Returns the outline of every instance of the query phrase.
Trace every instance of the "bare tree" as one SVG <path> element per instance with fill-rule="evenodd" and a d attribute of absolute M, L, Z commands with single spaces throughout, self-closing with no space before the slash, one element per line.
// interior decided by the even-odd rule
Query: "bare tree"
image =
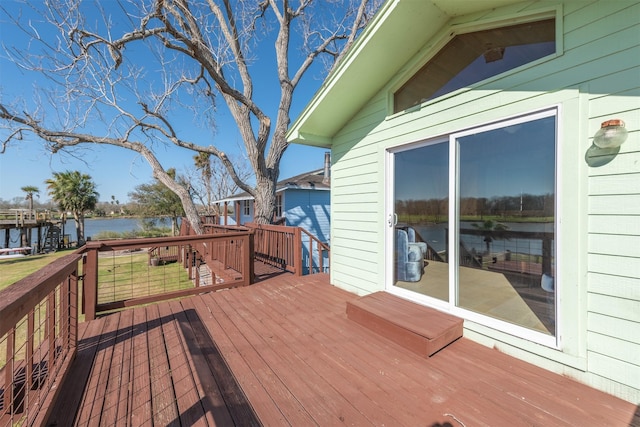
<path fill-rule="evenodd" d="M 103 4 L 115 6 L 105 11 L 99 2 L 86 4 L 79 0 L 46 0 L 39 12 L 43 19 L 42 27 L 49 24 L 58 31 L 57 37 L 45 37 L 46 31 L 35 21 L 24 18 L 0 5 L 0 10 L 31 39 L 31 45 L 39 47 L 28 51 L 4 48 L 14 62 L 25 69 L 46 74 L 57 86 L 43 97 L 56 105 L 56 114 L 45 115 L 42 104 L 26 110 L 0 102 L 0 120 L 8 129 L 2 137 L 0 152 L 31 131 L 45 141 L 50 151 L 68 150 L 83 144 L 109 144 L 135 151 L 145 158 L 152 168 L 154 177 L 177 194 L 194 229 L 201 232 L 198 214 L 188 191 L 169 176 L 155 154 L 162 145 L 171 145 L 216 157 L 237 186 L 255 198 L 255 220 L 265 224 L 272 219 L 275 206 L 275 189 L 281 159 L 288 145 L 286 138 L 294 92 L 313 64 L 326 58 L 335 65 L 380 4 L 380 0 L 146 0 L 122 0 Z M 216 144 L 206 145 L 190 140 L 183 130 L 184 111 L 190 111 L 197 122 L 214 129 L 216 113 L 221 104 L 234 120 L 252 169 L 252 181 L 242 178 L 228 154 Z"/>
<path fill-rule="evenodd" d="M 218 205 L 211 204 L 213 201 L 222 199 L 238 192 L 240 188 L 228 173 L 218 158 L 214 157 L 210 157 L 205 160 L 204 156 L 194 155 L 195 170 L 186 170 L 185 177 L 191 186 L 190 190 L 194 198 L 204 207 L 207 214 L 221 214 Z M 240 156 L 236 156 L 230 155 L 230 159 L 241 181 L 248 181 L 252 175 L 251 168 L 248 162 Z"/>

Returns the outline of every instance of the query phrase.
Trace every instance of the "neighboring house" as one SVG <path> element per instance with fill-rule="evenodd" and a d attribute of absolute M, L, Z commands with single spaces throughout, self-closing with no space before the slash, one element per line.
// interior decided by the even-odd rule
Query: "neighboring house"
<path fill-rule="evenodd" d="M 276 186 L 276 203 L 275 222 L 282 225 L 300 227 L 304 229 L 323 243 L 329 245 L 330 235 L 330 161 L 329 152 L 325 157 L 325 168 L 301 174 L 278 182 Z M 233 215 L 221 215 L 219 224 L 237 224 L 241 225 L 254 221 L 254 197 L 244 192 L 215 202 L 222 205 L 221 212 L 229 212 L 228 205 L 232 204 L 234 208 Z M 303 261 L 308 258 L 308 239 L 303 237 L 303 243 L 305 247 L 303 254 Z M 328 266 L 328 259 L 326 255 L 323 266 Z M 308 265 L 305 260 L 304 266 Z"/>
<path fill-rule="evenodd" d="M 466 319 L 464 336 L 638 404 L 640 397 L 640 1 L 389 0 L 290 129 L 289 141 L 332 149 L 332 284 L 364 295 L 381 289 Z M 622 133 L 618 120 L 625 121 L 628 137 L 620 148 L 602 148 L 593 143 L 603 121 Z"/>

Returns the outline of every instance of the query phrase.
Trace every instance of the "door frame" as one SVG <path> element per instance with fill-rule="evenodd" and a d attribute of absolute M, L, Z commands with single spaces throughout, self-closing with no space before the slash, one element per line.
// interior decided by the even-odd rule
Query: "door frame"
<path fill-rule="evenodd" d="M 386 291 L 396 295 L 449 313 L 483 326 L 555 349 L 561 349 L 561 315 L 559 295 L 560 277 L 559 259 L 561 254 L 558 250 L 560 234 L 558 228 L 559 215 L 558 200 L 561 196 L 559 181 L 559 173 L 561 112 L 559 104 L 550 107 L 490 122 L 453 131 L 444 135 L 422 139 L 394 146 L 386 149 L 384 154 L 385 164 L 385 201 L 384 286 Z M 457 175 L 459 168 L 457 139 L 475 132 L 483 132 L 552 116 L 556 118 L 555 148 L 555 202 L 554 242 L 556 258 L 556 284 L 554 308 L 555 312 L 555 330 L 552 336 L 512 323 L 459 307 L 457 299 L 458 285 L 459 250 L 457 246 L 459 231 L 459 204 L 457 199 L 459 182 Z M 446 141 L 449 145 L 449 278 L 449 301 L 444 301 L 395 286 L 394 267 L 395 226 L 397 219 L 395 212 L 395 154 Z"/>

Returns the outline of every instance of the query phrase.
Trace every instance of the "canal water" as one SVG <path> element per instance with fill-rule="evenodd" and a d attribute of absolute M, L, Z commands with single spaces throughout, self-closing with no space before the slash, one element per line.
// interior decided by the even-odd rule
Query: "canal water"
<path fill-rule="evenodd" d="M 85 238 L 93 237 L 99 233 L 108 231 L 120 233 L 132 231 L 139 231 L 143 229 L 143 220 L 139 218 L 96 218 L 85 219 Z M 71 241 L 76 241 L 75 221 L 72 219 L 66 222 L 64 229 L 64 234 L 69 236 Z M 12 229 L 10 235 L 10 242 L 9 247 L 19 247 L 21 243 L 18 229 Z M 171 227 L 170 218 L 154 218 L 156 220 L 156 226 L 163 227 Z M 36 246 L 38 241 L 37 229 L 34 228 L 32 232 L 32 239 L 31 246 Z M 4 233 L 2 233 L 2 238 L 0 238 L 0 246 L 4 246 Z"/>

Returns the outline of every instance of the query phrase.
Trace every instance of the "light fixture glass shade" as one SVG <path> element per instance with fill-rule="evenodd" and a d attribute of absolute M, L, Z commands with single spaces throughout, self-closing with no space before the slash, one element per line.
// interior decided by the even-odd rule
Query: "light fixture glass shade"
<path fill-rule="evenodd" d="M 617 119 L 611 120 L 602 123 L 600 128 L 594 136 L 594 144 L 600 148 L 615 148 L 620 146 L 627 139 L 628 133 L 622 120 Z"/>

